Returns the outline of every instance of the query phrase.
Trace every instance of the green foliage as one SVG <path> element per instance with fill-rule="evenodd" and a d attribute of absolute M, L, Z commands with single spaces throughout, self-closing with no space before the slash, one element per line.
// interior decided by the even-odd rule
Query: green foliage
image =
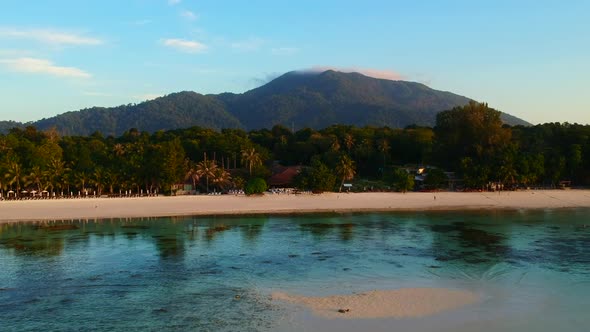
<path fill-rule="evenodd" d="M 291 133 L 285 126 L 247 132 L 240 130 L 225 130 L 221 132 L 197 127 L 150 133 L 132 129 L 115 138 L 96 133 L 90 136 L 59 136 L 56 131 L 43 132 L 31 127 L 11 129 L 9 134 L 0 135 L 0 191 L 43 190 L 66 193 L 84 191 L 111 194 L 128 191 L 169 192 L 173 185 L 191 183 L 200 191 L 233 189 L 232 182 L 257 177 L 265 179 L 270 177 L 269 163 L 252 162 L 252 176 L 250 176 L 250 163 L 240 152 L 253 147 L 262 160 L 277 160 L 283 165 L 302 165 L 303 170 L 296 180 L 295 187 L 318 192 L 335 190 L 337 185 L 354 177 L 356 182 L 376 183 L 380 180 L 387 184 L 402 183 L 397 189 L 412 190 L 411 179 L 396 179 L 393 165 L 419 164 L 426 160 L 441 170 L 454 171 L 466 188 L 476 189 L 487 188 L 491 181 L 503 183 L 505 187 L 556 186 L 561 180 L 571 180 L 574 185 L 590 185 L 590 126 L 551 123 L 532 127 L 498 127 L 498 114 L 483 107 L 483 112 L 492 114 L 487 119 L 496 125 L 482 123 L 480 128 L 494 128 L 501 134 L 482 139 L 490 133 L 470 138 L 465 129 L 459 141 L 470 142 L 466 147 L 461 144 L 448 144 L 438 127 L 436 138 L 432 129 L 414 126 L 403 129 L 356 127 L 345 125 L 332 126 L 321 130 L 306 129 Z M 438 187 L 444 180 L 435 175 L 436 170 L 430 168 L 431 177 L 426 179 L 426 187 Z M 440 147 L 444 147 L 450 164 L 433 157 Z"/>
<path fill-rule="evenodd" d="M 470 158 L 477 162 L 487 162 L 498 157 L 510 142 L 511 132 L 509 128 L 504 128 L 500 112 L 488 107 L 487 104 L 472 102 L 462 107 L 456 107 L 449 111 L 440 112 L 437 116 L 435 131 L 436 139 L 437 161 L 444 166 L 456 168 L 463 158 Z"/>
<path fill-rule="evenodd" d="M 336 176 L 332 170 L 331 170 L 323 163 L 319 159 L 315 158 L 312 162 L 311 166 L 303 169 L 301 173 L 296 176 L 295 182 L 295 186 L 300 189 L 306 190 L 310 190 L 314 192 L 319 193 L 326 191 L 334 191 L 336 180 Z"/>
<path fill-rule="evenodd" d="M 262 194 L 262 193 L 268 189 L 268 188 L 267 184 L 265 180 L 260 178 L 253 178 L 249 180 L 245 186 L 244 191 L 246 195 Z"/>
<path fill-rule="evenodd" d="M 404 193 L 410 191 L 414 189 L 414 176 L 408 173 L 405 169 L 398 168 L 393 170 L 393 177 L 394 181 L 393 185 L 396 190 Z"/>
<path fill-rule="evenodd" d="M 438 168 L 430 168 L 426 170 L 426 177 L 424 181 L 425 187 L 429 189 L 439 189 L 448 187 L 448 178 L 444 171 Z"/>
<path fill-rule="evenodd" d="M 464 183 L 467 188 L 472 188 L 483 189 L 487 185 L 490 180 L 490 169 L 488 165 L 475 163 L 472 158 L 466 157 L 461 160 L 461 170 L 463 175 L 463 179 Z"/>

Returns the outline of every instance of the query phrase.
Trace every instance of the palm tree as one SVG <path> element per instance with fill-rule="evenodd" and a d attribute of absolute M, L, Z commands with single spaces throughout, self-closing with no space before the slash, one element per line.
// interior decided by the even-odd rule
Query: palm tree
<path fill-rule="evenodd" d="M 113 151 L 116 156 L 120 156 L 124 155 L 125 151 L 125 148 L 123 144 L 118 143 L 113 146 Z"/>
<path fill-rule="evenodd" d="M 80 185 L 82 195 L 83 194 L 86 192 L 86 185 L 88 182 L 89 177 L 87 173 L 84 171 L 79 171 L 81 172 L 74 173 L 74 179 L 76 183 Z"/>
<path fill-rule="evenodd" d="M 334 135 L 332 135 L 331 139 L 332 141 L 330 147 L 331 150 L 336 152 L 340 150 L 340 146 L 341 147 L 337 137 Z"/>
<path fill-rule="evenodd" d="M 349 133 L 347 133 L 344 138 L 344 143 L 347 148 L 347 149 L 350 154 L 351 149 L 354 144 L 354 140 L 353 136 Z"/>
<path fill-rule="evenodd" d="M 336 167 L 336 172 L 342 179 L 339 191 L 341 192 L 343 184 L 347 180 L 353 179 L 356 173 L 355 168 L 355 164 L 353 160 L 347 155 L 343 154 L 340 158 L 338 163 Z"/>
<path fill-rule="evenodd" d="M 209 192 L 209 179 L 210 177 L 214 177 L 215 173 L 214 173 L 217 168 L 217 165 L 215 161 L 216 160 L 206 159 L 197 164 L 196 173 L 200 178 L 205 177 L 206 181 L 206 189 L 208 194 Z"/>
<path fill-rule="evenodd" d="M 249 169 L 249 173 L 251 177 L 252 174 L 252 168 L 261 164 L 262 164 L 262 160 L 260 155 L 261 154 L 256 151 L 256 149 L 252 147 L 253 148 L 248 148 L 241 151 L 242 158 L 242 162 L 247 164 Z"/>
<path fill-rule="evenodd" d="M 61 158 L 51 158 L 47 166 L 47 173 L 48 183 L 52 193 L 56 187 L 64 187 L 60 183 L 61 179 L 64 175 L 69 169 L 65 167 L 65 162 L 62 161 Z"/>
<path fill-rule="evenodd" d="M 46 177 L 46 172 L 42 171 L 40 167 L 38 166 L 34 166 L 28 176 L 28 181 L 36 185 L 39 192 L 43 189 L 45 189 L 42 185 L 43 182 Z"/>
<path fill-rule="evenodd" d="M 383 155 L 383 172 L 385 169 L 386 161 L 386 157 L 389 152 L 390 148 L 390 147 L 389 143 L 387 139 L 383 138 L 378 143 L 378 149 Z"/>
<path fill-rule="evenodd" d="M 193 163 L 189 163 L 189 169 L 187 172 L 185 176 L 185 180 L 191 179 L 193 185 L 193 189 L 196 190 L 197 188 L 197 184 L 200 180 L 200 176 L 198 170 L 198 165 Z"/>
<path fill-rule="evenodd" d="M 101 195 L 105 180 L 105 172 L 101 167 L 97 167 L 91 175 L 91 177 L 90 182 L 94 185 L 96 186 L 99 197 Z"/>
<path fill-rule="evenodd" d="M 7 180 L 7 184 L 11 187 L 16 184 L 16 191 L 20 193 L 21 185 L 21 181 L 25 180 L 22 173 L 22 169 L 20 163 L 16 160 L 9 160 L 6 171 L 5 178 Z"/>
<path fill-rule="evenodd" d="M 8 182 L 4 181 L 4 176 L 0 176 L 0 197 L 2 197 L 4 196 L 4 192 L 7 188 L 7 183 Z M 4 165 L 0 162 L 0 173 L 1 175 L 5 175 Z M 0 143 L 1 145 L 1 140 Z"/>
<path fill-rule="evenodd" d="M 504 184 L 509 183 L 507 184 L 514 185 L 515 181 L 515 179 L 518 175 L 511 163 L 507 164 L 501 165 L 498 171 L 499 178 L 501 183 Z"/>
<path fill-rule="evenodd" d="M 216 168 L 213 172 L 213 180 L 212 178 L 213 183 L 217 186 L 222 190 L 226 187 L 225 186 L 231 182 L 231 176 L 229 172 L 222 168 Z"/>
<path fill-rule="evenodd" d="M 118 183 L 118 179 L 117 174 L 113 172 L 114 171 L 110 169 L 106 169 L 105 171 L 104 169 L 103 179 L 104 185 L 109 188 L 109 192 L 110 194 L 114 194 L 114 186 Z"/>
<path fill-rule="evenodd" d="M 244 189 L 245 181 L 242 177 L 241 177 L 238 176 L 233 178 L 233 185 L 234 189 Z"/>

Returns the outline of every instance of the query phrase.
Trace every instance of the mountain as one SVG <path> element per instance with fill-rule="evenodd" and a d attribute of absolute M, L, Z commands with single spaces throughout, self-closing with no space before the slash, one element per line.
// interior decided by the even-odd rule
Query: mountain
<path fill-rule="evenodd" d="M 379 126 L 402 127 L 413 124 L 433 126 L 438 112 L 467 104 L 470 99 L 447 92 L 433 90 L 422 84 L 402 81 L 395 81 L 371 78 L 357 73 L 343 73 L 330 70 L 320 73 L 298 72 L 290 72 L 261 87 L 249 91 L 236 98 L 225 101 L 232 113 L 248 128 L 269 128 L 276 124 L 281 124 L 289 127 L 293 124 L 298 128 L 306 127 L 321 128 L 336 124 L 374 125 Z"/>
<path fill-rule="evenodd" d="M 64 135 L 88 135 L 98 131 L 108 135 L 118 135 L 131 128 L 137 128 L 143 131 L 153 132 L 162 129 L 171 129 L 198 126 L 216 129 L 229 128 L 242 128 L 241 122 L 227 111 L 223 103 L 214 96 L 207 96 L 192 92 L 179 92 L 135 105 L 129 105 L 110 108 L 103 108 L 95 107 L 73 112 L 69 112 L 33 123 L 37 128 L 44 129 L 55 127 Z"/>
<path fill-rule="evenodd" d="M 147 131 L 152 131 L 198 126 L 216 129 L 229 128 L 255 129 L 272 127 L 277 124 L 299 128 L 309 127 L 318 129 L 337 124 L 385 126 L 399 128 L 414 124 L 424 126 L 433 126 L 438 112 L 467 104 L 471 99 L 453 93 L 435 90 L 419 83 L 371 78 L 358 73 L 345 73 L 329 70 L 324 72 L 289 72 L 262 86 L 241 94 L 226 93 L 215 95 L 204 95 L 193 92 L 179 92 L 135 105 L 126 105 L 110 108 L 95 107 L 66 113 L 31 123 L 42 130 L 54 127 L 63 135 L 88 135 L 97 131 L 107 135 L 118 135 L 131 128 Z M 507 114 L 503 114 L 503 120 L 510 125 L 531 125 L 527 122 Z M 0 123 L 0 130 L 23 124 L 5 121 Z"/>

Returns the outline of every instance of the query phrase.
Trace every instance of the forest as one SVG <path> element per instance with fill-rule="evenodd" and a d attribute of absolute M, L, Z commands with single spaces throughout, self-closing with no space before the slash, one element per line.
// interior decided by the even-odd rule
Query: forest
<path fill-rule="evenodd" d="M 486 190 L 492 182 L 508 189 L 530 187 L 557 187 L 565 181 L 576 187 L 590 185 L 590 126 L 565 123 L 549 123 L 532 126 L 511 126 L 503 124 L 499 112 L 484 104 L 472 102 L 467 105 L 438 113 L 435 128 L 412 126 L 400 129 L 335 125 L 319 130 L 303 129 L 293 132 L 284 126 L 248 131 L 233 129 L 214 130 L 195 127 L 151 133 L 130 129 L 119 137 L 105 136 L 99 132 L 86 136 L 61 136 L 56 129 L 41 131 L 32 126 L 10 129 L 8 133 L 0 136 L 0 192 L 4 198 L 10 190 L 16 197 L 24 191 L 58 196 L 85 193 L 96 195 L 115 195 L 122 192 L 172 194 L 179 184 L 189 183 L 201 193 L 244 189 L 251 184 L 255 193 L 264 190 L 273 165 L 302 166 L 300 174 L 295 177 L 293 187 L 317 192 L 342 190 L 343 182 L 352 182 L 354 190 L 392 190 L 447 189 L 450 174 L 454 175 L 461 190 Z M 425 168 L 424 182 L 417 183 L 410 169 Z"/>

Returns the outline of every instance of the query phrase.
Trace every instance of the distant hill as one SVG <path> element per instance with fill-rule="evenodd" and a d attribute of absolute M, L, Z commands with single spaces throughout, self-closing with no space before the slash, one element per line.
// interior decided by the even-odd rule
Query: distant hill
<path fill-rule="evenodd" d="M 467 104 L 471 99 L 453 93 L 435 90 L 419 83 L 371 78 L 358 73 L 345 73 L 329 70 L 324 72 L 289 72 L 262 86 L 241 94 L 226 93 L 217 95 L 204 95 L 193 92 L 179 92 L 135 105 L 127 105 L 110 108 L 95 107 L 66 113 L 30 123 L 41 130 L 55 127 L 63 135 L 88 135 L 98 131 L 106 135 L 119 135 L 132 127 L 149 132 L 195 126 L 217 129 L 228 128 L 256 129 L 269 128 L 277 124 L 299 128 L 309 127 L 319 129 L 335 124 L 386 126 L 400 128 L 410 125 L 433 126 L 438 112 Z M 531 125 L 525 121 L 505 113 L 502 120 L 511 125 Z M 0 131 L 23 124 L 4 121 L 0 123 Z"/>

